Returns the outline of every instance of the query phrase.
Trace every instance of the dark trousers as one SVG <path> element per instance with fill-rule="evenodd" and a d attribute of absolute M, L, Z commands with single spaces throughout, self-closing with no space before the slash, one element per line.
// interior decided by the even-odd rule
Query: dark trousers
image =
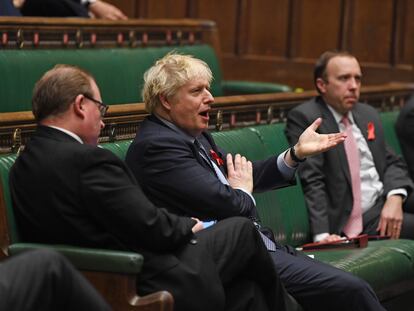
<path fill-rule="evenodd" d="M 110 310 L 110 308 L 102 298 L 80 273 L 73 268 L 64 257 L 54 252 L 45 250 L 29 251 L 6 260 L 0 264 L 0 311 L 17 310 L 21 311 L 30 310 L 54 311 L 55 310 L 83 310 L 88 311 L 97 310 Z"/>
<path fill-rule="evenodd" d="M 378 311 L 385 310 L 381 305 L 371 287 L 363 280 L 354 276 L 351 274 L 313 259 L 304 254 L 285 247 L 279 247 L 276 251 L 271 253 L 276 269 L 286 289 L 302 306 L 305 310 L 332 311 L 350 310 Z"/>
<path fill-rule="evenodd" d="M 227 310 L 255 310 L 259 311 L 272 310 L 294 310 L 297 306 L 296 302 L 290 300 L 276 272 L 272 261 L 255 227 L 250 220 L 238 217 L 223 220 L 211 227 L 202 231 L 197 234 L 197 244 L 188 244 L 175 253 L 180 262 L 177 266 L 161 273 L 148 280 L 138 283 L 138 291 L 143 294 L 150 293 L 163 288 L 173 293 L 175 304 L 175 310 L 182 311 Z"/>

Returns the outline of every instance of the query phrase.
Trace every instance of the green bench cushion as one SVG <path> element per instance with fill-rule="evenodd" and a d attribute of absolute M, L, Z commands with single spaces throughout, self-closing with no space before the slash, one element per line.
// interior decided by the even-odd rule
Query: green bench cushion
<path fill-rule="evenodd" d="M 143 75 L 146 70 L 153 65 L 155 61 L 173 50 L 183 54 L 191 54 L 205 61 L 210 67 L 214 75 L 211 87 L 212 92 L 215 97 L 223 94 L 221 85 L 222 79 L 220 67 L 214 49 L 207 45 L 192 45 L 194 46 L 166 47 L 90 49 L 18 50 L 3 50 L 0 54 L 0 70 L 3 78 L 0 87 L 0 97 L 2 101 L 1 112 L 25 111 L 31 110 L 31 98 L 34 85 L 43 74 L 57 64 L 65 64 L 76 65 L 85 69 L 94 75 L 101 90 L 103 101 L 108 104 L 117 104 L 141 102 L 141 89 L 143 85 Z"/>
<path fill-rule="evenodd" d="M 388 144 L 397 154 L 402 155 L 401 150 L 400 144 L 395 130 L 395 123 L 398 117 L 399 113 L 399 111 L 392 111 L 388 112 L 384 112 L 380 113 L 381 121 L 383 126 L 385 139 Z"/>

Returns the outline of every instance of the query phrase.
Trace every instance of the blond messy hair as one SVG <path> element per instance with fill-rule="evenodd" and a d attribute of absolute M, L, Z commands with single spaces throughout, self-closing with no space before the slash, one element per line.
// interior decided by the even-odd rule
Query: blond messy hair
<path fill-rule="evenodd" d="M 206 79 L 210 85 L 213 77 L 211 70 L 205 62 L 190 55 L 182 55 L 174 53 L 170 53 L 159 60 L 144 74 L 144 85 L 142 95 L 145 105 L 146 110 L 151 114 L 157 106 L 161 104 L 160 97 L 161 95 L 167 98 L 169 98 L 177 93 L 178 89 L 191 80 L 195 78 L 199 78 Z"/>

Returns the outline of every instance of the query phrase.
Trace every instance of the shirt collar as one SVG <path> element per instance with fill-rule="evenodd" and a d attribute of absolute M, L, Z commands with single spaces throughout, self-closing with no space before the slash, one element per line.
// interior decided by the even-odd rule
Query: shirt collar
<path fill-rule="evenodd" d="M 76 140 L 82 144 L 83 144 L 83 142 L 81 138 L 79 136 L 72 132 L 63 128 L 55 126 L 49 125 L 47 126 L 50 127 L 65 133 L 66 134 L 72 137 Z"/>
<path fill-rule="evenodd" d="M 173 123 L 168 120 L 165 119 L 159 116 L 160 115 L 153 115 L 157 118 L 167 126 L 173 130 L 182 134 L 191 142 L 194 143 L 195 139 L 195 138 L 184 131 L 177 126 Z"/>
<path fill-rule="evenodd" d="M 337 124 L 341 124 L 341 121 L 343 117 L 343 115 L 338 112 L 332 107 L 330 105 L 326 104 L 327 107 L 333 115 Z M 348 114 L 348 118 L 351 124 L 355 124 L 353 116 L 352 111 L 349 111 Z"/>

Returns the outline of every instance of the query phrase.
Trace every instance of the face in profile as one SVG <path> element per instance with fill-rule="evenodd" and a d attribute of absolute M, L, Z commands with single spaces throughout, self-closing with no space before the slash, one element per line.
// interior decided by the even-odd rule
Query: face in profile
<path fill-rule="evenodd" d="M 362 74 L 358 61 L 354 57 L 346 56 L 335 56 L 327 63 L 324 79 L 320 78 L 317 79 L 317 85 L 326 103 L 333 107 L 337 111 L 342 114 L 345 114 L 352 109 L 359 99 Z"/>
<path fill-rule="evenodd" d="M 198 77 L 200 78 L 194 78 L 179 88 L 176 94 L 166 99 L 163 104 L 167 110 L 171 122 L 172 122 L 193 137 L 197 137 L 204 131 L 208 129 L 209 119 L 209 112 L 214 99 L 209 90 L 210 85 L 207 79 Z"/>
<path fill-rule="evenodd" d="M 84 103 L 83 108 L 84 106 L 85 112 L 82 133 L 81 137 L 84 143 L 92 145 L 97 145 L 101 130 L 104 128 L 104 124 L 102 120 L 101 110 L 101 106 L 96 102 L 85 97 L 83 99 Z M 100 102 L 102 101 L 101 97 L 100 92 L 95 82 L 92 79 L 91 82 L 92 98 Z"/>

